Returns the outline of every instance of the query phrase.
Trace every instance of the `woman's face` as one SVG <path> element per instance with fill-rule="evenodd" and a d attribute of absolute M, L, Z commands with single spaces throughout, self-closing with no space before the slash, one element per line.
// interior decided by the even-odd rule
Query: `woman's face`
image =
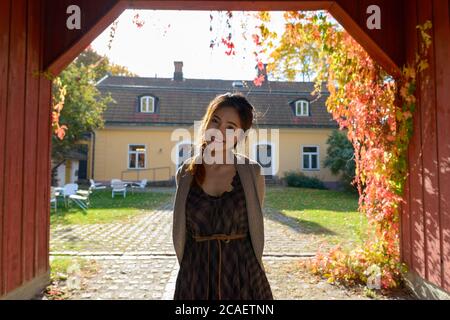
<path fill-rule="evenodd" d="M 212 142 L 216 151 L 227 149 L 232 149 L 238 140 L 235 136 L 232 141 L 229 138 L 227 142 L 226 133 L 227 129 L 233 130 L 233 135 L 236 130 L 242 129 L 242 127 L 239 115 L 235 108 L 226 106 L 217 109 L 214 113 L 206 129 L 208 132 L 206 134 L 206 139 L 210 145 Z M 216 129 L 209 131 L 207 129 Z M 220 132 L 222 134 L 217 134 Z"/>

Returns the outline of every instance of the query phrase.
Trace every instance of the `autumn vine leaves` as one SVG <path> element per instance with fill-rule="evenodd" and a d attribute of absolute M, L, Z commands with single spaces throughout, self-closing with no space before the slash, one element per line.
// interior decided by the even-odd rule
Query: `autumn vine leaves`
<path fill-rule="evenodd" d="M 415 108 L 416 77 L 428 67 L 427 53 L 432 40 L 428 32 L 431 28 L 431 21 L 419 27 L 421 41 L 414 65 L 404 67 L 401 77 L 395 79 L 385 72 L 353 38 L 338 25 L 334 21 L 328 14 L 322 13 L 287 12 L 284 16 L 286 23 L 285 31 L 278 44 L 271 52 L 268 70 L 290 79 L 301 73 L 309 77 L 314 75 L 316 86 L 315 93 L 320 94 L 321 88 L 325 83 L 330 94 L 326 104 L 328 110 L 339 125 L 341 129 L 345 129 L 355 151 L 356 175 L 354 182 L 359 192 L 359 211 L 367 216 L 371 227 L 367 242 L 360 247 L 350 251 L 344 250 L 338 246 L 327 253 L 319 253 L 310 266 L 313 271 L 328 278 L 330 282 L 338 281 L 346 284 L 367 283 L 378 279 L 380 288 L 394 288 L 400 284 L 405 267 L 400 261 L 399 234 L 399 206 L 402 201 L 403 189 L 407 174 L 407 149 L 412 133 L 412 118 Z M 261 46 L 274 42 L 273 34 L 264 31 Z M 261 30 L 267 29 L 266 24 L 271 20 L 267 13 L 260 13 Z"/>
<path fill-rule="evenodd" d="M 52 111 L 51 118 L 52 128 L 55 135 L 61 140 L 63 140 L 66 133 L 67 127 L 66 125 L 59 125 L 59 119 L 60 115 L 63 108 L 66 94 L 66 87 L 62 83 L 61 78 L 57 77 L 53 80 L 54 93 L 52 99 Z"/>

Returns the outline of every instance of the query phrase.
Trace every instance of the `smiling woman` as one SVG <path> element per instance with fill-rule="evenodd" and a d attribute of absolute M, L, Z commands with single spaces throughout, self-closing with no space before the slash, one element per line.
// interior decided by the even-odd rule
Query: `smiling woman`
<path fill-rule="evenodd" d="M 226 130 L 234 131 L 240 129 L 247 131 L 252 125 L 254 108 L 242 94 L 228 94 L 218 96 L 210 102 L 201 125 L 200 153 L 186 160 L 177 172 L 177 187 L 175 199 L 173 235 L 174 245 L 180 266 L 175 289 L 174 299 L 188 300 L 193 299 L 219 300 L 224 299 L 273 299 L 271 289 L 265 273 L 262 261 L 262 251 L 264 244 L 264 231 L 262 211 L 265 187 L 260 165 L 246 157 L 233 152 L 239 139 L 232 141 L 222 139 Z M 220 152 L 234 160 L 230 163 L 209 163 L 204 159 L 207 148 L 212 148 L 214 152 Z M 207 135 L 206 131 L 214 129 L 215 134 Z"/>

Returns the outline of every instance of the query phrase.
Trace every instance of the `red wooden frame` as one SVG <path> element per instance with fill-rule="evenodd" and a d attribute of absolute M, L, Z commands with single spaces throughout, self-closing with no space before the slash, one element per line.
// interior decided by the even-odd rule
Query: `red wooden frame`
<path fill-rule="evenodd" d="M 314 1 L 289 1 L 284 0 L 272 1 L 249 1 L 245 0 L 241 1 L 233 0 L 224 1 L 206 0 L 201 1 L 195 0 L 145 0 L 133 1 L 117 0 L 114 5 L 113 8 L 97 20 L 89 30 L 83 34 L 59 55 L 51 59 L 46 59 L 47 69 L 53 74 L 57 74 L 68 64 L 85 48 L 110 24 L 127 8 L 136 9 L 145 9 L 174 10 L 182 8 L 182 10 L 225 10 L 256 11 L 265 10 L 269 11 L 312 10 L 328 10 L 336 19 L 366 50 L 386 71 L 395 76 L 399 75 L 400 69 L 399 65 L 403 62 L 403 57 L 397 53 L 403 51 L 402 44 L 389 45 L 389 50 L 392 54 L 396 53 L 396 61 L 387 53 L 383 50 L 377 42 L 372 37 L 368 35 L 369 30 L 364 30 L 361 26 L 365 21 L 365 16 L 359 13 L 360 23 L 356 22 L 350 15 L 338 2 L 342 3 L 349 7 L 351 2 L 349 0 L 327 1 L 318 0 Z M 389 33 L 401 35 L 403 30 L 397 30 L 392 26 L 387 26 Z M 362 0 L 368 3 L 367 5 L 379 2 L 380 5 L 386 5 L 387 1 L 380 0 L 367 2 L 368 1 Z M 378 36 L 378 41 L 384 41 L 380 36 Z M 60 11 L 56 14 L 61 15 Z"/>

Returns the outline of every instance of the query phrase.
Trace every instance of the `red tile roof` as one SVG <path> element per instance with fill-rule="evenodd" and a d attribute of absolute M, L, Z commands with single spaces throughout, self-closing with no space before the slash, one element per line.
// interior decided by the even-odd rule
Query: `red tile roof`
<path fill-rule="evenodd" d="M 321 97 L 311 96 L 313 89 L 313 82 L 279 82 L 271 81 L 258 88 L 251 81 L 242 81 L 245 87 L 235 88 L 232 80 L 221 80 L 187 79 L 178 82 L 168 78 L 151 78 L 110 76 L 97 83 L 98 89 L 104 94 L 110 93 L 116 103 L 110 104 L 104 114 L 106 124 L 129 125 L 152 125 L 156 126 L 175 125 L 192 125 L 195 120 L 200 120 L 205 112 L 209 102 L 216 96 L 228 92 L 242 92 L 257 110 L 256 126 L 271 127 L 322 128 L 337 128 L 338 126 L 326 109 L 325 102 L 328 96 L 328 92 L 322 92 Z M 155 114 L 139 113 L 139 96 L 148 94 L 157 97 Z M 294 102 L 300 99 L 306 99 L 310 101 L 310 117 L 299 117 L 295 116 Z"/>

